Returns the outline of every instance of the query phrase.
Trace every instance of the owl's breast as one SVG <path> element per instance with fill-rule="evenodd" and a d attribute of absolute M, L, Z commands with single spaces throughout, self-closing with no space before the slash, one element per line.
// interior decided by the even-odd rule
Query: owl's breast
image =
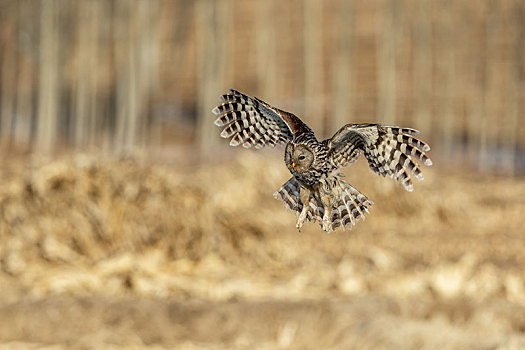
<path fill-rule="evenodd" d="M 308 171 L 299 173 L 291 171 L 293 175 L 299 182 L 302 186 L 311 188 L 314 187 L 319 184 L 319 180 L 322 174 L 313 169 Z"/>

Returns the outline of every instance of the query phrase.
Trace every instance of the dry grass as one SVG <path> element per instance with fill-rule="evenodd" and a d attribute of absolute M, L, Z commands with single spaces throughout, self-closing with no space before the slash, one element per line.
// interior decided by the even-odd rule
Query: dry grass
<path fill-rule="evenodd" d="M 525 237 L 522 216 L 525 211 L 525 180 L 450 173 L 439 169 L 427 169 L 425 182 L 416 184 L 415 193 L 405 193 L 400 186 L 369 173 L 364 163 L 347 170 L 348 179 L 375 202 L 370 217 L 353 230 L 327 235 L 312 223 L 300 234 L 294 228 L 295 217 L 272 198 L 273 191 L 290 177 L 279 158 L 269 158 L 248 153 L 235 160 L 219 164 L 188 167 L 162 165 L 78 155 L 53 161 L 18 159 L 0 167 L 0 287 L 0 343 L 5 348 L 121 348 L 154 348 L 175 347 L 192 349 L 357 348 L 435 349 L 450 348 L 485 348 L 517 349 L 525 347 Z"/>

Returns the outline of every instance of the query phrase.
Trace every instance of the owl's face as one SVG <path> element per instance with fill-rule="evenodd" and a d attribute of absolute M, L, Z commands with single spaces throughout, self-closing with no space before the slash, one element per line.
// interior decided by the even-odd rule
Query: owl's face
<path fill-rule="evenodd" d="M 290 143 L 286 146 L 285 155 L 285 162 L 289 170 L 293 173 L 301 173 L 307 171 L 311 166 L 314 160 L 314 154 L 307 146 L 299 144 L 300 145 L 295 145 Z"/>

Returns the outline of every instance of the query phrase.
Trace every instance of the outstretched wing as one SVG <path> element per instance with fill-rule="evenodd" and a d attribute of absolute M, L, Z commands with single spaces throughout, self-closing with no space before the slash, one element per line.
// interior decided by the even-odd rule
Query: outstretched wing
<path fill-rule="evenodd" d="M 214 108 L 212 112 L 219 116 L 215 122 L 215 125 L 226 128 L 221 132 L 221 137 L 226 138 L 231 138 L 230 145 L 235 146 L 241 145 L 246 148 L 250 148 L 253 146 L 258 149 L 266 146 L 272 147 L 280 143 L 284 143 L 291 140 L 300 133 L 312 131 L 299 118 L 294 115 L 271 106 L 265 102 L 255 97 L 248 96 L 238 91 L 231 89 L 228 93 L 218 97 L 222 104 Z"/>
<path fill-rule="evenodd" d="M 392 126 L 384 126 L 377 124 L 347 124 L 334 134 L 333 138 L 323 141 L 329 150 L 328 155 L 333 165 L 339 168 L 351 164 L 363 153 L 368 161 L 370 168 L 375 172 L 383 176 L 387 175 L 402 183 L 407 191 L 413 191 L 410 173 L 414 175 L 418 180 L 423 180 L 423 176 L 418 164 L 413 161 L 413 157 L 428 167 L 433 163 L 424 152 L 431 150 L 429 145 L 413 136 L 419 134 L 417 130 Z"/>

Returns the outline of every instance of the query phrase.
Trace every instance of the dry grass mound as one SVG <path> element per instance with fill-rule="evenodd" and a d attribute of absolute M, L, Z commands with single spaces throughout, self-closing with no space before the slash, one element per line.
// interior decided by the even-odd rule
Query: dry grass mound
<path fill-rule="evenodd" d="M 300 348 L 315 341 L 305 335 L 317 335 L 314 325 L 341 322 L 322 343 L 342 347 L 361 344 L 369 347 L 418 348 L 422 343 L 438 349 L 450 343 L 459 348 L 502 346 L 518 342 L 525 327 L 525 242 L 521 220 L 525 207 L 525 179 L 452 174 L 439 169 L 426 170 L 426 181 L 416 184 L 415 193 L 408 193 L 389 179 L 381 179 L 369 171 L 363 162 L 347 170 L 348 180 L 375 202 L 370 215 L 352 230 L 326 234 L 315 224 L 309 224 L 301 234 L 294 229 L 295 219 L 271 194 L 290 177 L 281 160 L 248 153 L 239 158 L 219 164 L 185 166 L 152 164 L 130 159 L 105 159 L 80 154 L 55 160 L 17 159 L 0 167 L 0 284 L 2 288 L 0 315 L 18 320 L 17 332 L 6 323 L 0 340 L 46 342 L 51 341 L 28 323 L 33 318 L 47 324 L 48 310 L 62 296 L 69 296 L 68 303 L 80 303 L 74 307 L 56 306 L 85 314 L 89 322 L 75 325 L 77 332 L 89 334 L 99 325 L 122 330 L 122 340 L 136 333 L 139 346 L 152 343 L 160 346 L 222 344 L 227 348 L 253 348 L 253 344 L 266 344 L 268 348 L 283 347 Z M 179 328 L 181 312 L 191 318 L 214 317 L 231 309 L 233 324 L 239 324 L 238 333 L 221 329 L 211 336 L 199 328 L 169 336 L 169 327 L 156 327 L 157 333 L 145 333 L 128 325 L 117 327 L 100 312 L 124 313 L 135 322 L 142 322 L 142 317 Z M 274 318 L 283 319 L 280 310 L 290 310 L 289 322 L 279 323 L 258 338 L 240 325 L 251 321 L 255 327 Z M 63 311 L 64 333 L 56 342 L 82 338 L 81 334 L 67 332 L 70 314 Z M 150 313 L 163 305 L 176 309 L 167 319 Z M 414 341 L 406 342 L 386 325 L 393 321 Z M 452 334 L 449 340 L 430 335 L 433 329 L 443 329 Z M 105 333 L 98 340 L 107 345 L 119 342 Z M 207 305 L 183 311 L 190 299 Z M 367 326 L 355 322 L 355 317 L 371 318 Z M 261 302 L 274 300 L 267 314 Z M 142 311 L 126 311 L 128 301 Z M 491 335 L 483 341 L 476 341 L 478 333 Z M 373 311 L 379 299 L 381 318 Z M 363 336 L 359 327 L 370 327 Z M 336 303 L 321 306 L 327 299 Z M 33 331 L 19 333 L 26 326 Z"/>

